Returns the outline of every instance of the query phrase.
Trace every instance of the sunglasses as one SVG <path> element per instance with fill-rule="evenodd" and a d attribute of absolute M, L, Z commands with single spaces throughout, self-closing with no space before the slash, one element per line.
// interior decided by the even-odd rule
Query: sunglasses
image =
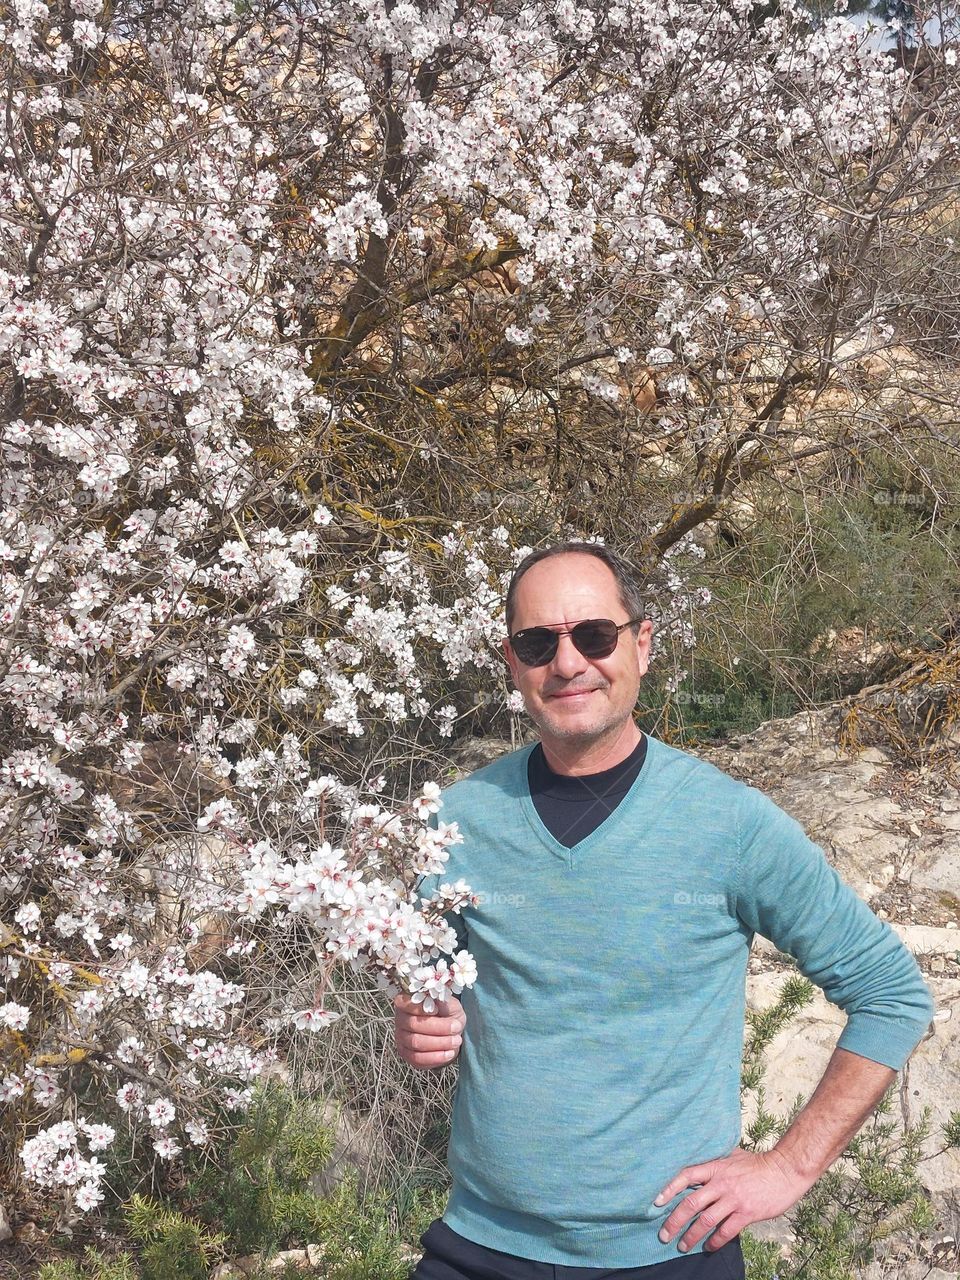
<path fill-rule="evenodd" d="M 522 664 L 534 667 L 545 665 L 553 660 L 558 650 L 560 635 L 569 635 L 577 650 L 584 656 L 590 658 L 603 658 L 613 653 L 618 644 L 621 631 L 643 620 L 643 615 L 619 625 L 609 619 L 594 619 L 582 621 L 571 628 L 555 631 L 543 625 L 519 630 L 508 638 L 514 653 Z"/>

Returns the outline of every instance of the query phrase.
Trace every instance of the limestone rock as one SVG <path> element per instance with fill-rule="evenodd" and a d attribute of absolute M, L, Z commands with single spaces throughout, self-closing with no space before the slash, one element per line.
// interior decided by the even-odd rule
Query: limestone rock
<path fill-rule="evenodd" d="M 267 1261 L 259 1254 L 253 1254 L 222 1263 L 211 1274 L 211 1280 L 245 1280 L 249 1277 L 287 1273 L 288 1268 L 304 1271 L 313 1271 L 322 1265 L 323 1257 L 323 1248 L 315 1244 L 308 1244 L 305 1248 L 280 1251 Z"/>
<path fill-rule="evenodd" d="M 947 779 L 902 768 L 885 752 L 874 746 L 851 756 L 838 745 L 839 711 L 833 706 L 766 723 L 723 744 L 700 749 L 696 754 L 729 774 L 759 788 L 799 822 L 811 838 L 821 845 L 840 875 L 885 918 L 905 924 L 960 927 L 960 796 Z"/>
<path fill-rule="evenodd" d="M 505 739 L 477 738 L 459 744 L 450 762 L 457 772 L 456 781 L 464 777 L 523 745 L 523 742 L 512 743 Z M 524 741 L 534 741 L 537 737 L 536 730 L 531 728 L 530 736 Z"/>
<path fill-rule="evenodd" d="M 378 1156 L 378 1145 L 376 1132 L 370 1120 L 364 1122 L 359 1115 L 350 1108 L 328 1099 L 320 1105 L 322 1122 L 333 1132 L 334 1146 L 329 1160 L 323 1169 L 313 1174 L 309 1180 L 310 1189 L 317 1195 L 324 1196 L 331 1194 L 345 1174 L 353 1169 L 364 1175 L 376 1164 Z"/>

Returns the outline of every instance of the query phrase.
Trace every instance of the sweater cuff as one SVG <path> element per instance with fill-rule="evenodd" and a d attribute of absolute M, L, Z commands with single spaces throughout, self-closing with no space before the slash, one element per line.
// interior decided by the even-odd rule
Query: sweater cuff
<path fill-rule="evenodd" d="M 865 1013 L 850 1014 L 847 1023 L 837 1042 L 837 1046 L 891 1068 L 900 1071 L 929 1028 L 930 1018 L 922 1024 L 915 1020 Z M 931 1001 L 930 1019 L 935 1011 Z"/>

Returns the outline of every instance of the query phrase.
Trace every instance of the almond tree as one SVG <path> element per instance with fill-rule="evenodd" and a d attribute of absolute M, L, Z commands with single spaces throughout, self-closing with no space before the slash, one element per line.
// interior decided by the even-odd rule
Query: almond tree
<path fill-rule="evenodd" d="M 504 583 L 528 544 L 565 528 L 613 539 L 664 590 L 653 608 L 661 639 L 689 643 L 692 599 L 683 584 L 689 535 L 758 475 L 789 482 L 811 458 L 848 458 L 868 446 L 909 452 L 913 438 L 950 432 L 952 410 L 935 360 L 955 306 L 938 281 L 957 262 L 952 234 L 957 102 L 952 48 L 925 49 L 910 67 L 871 49 L 839 15 L 816 27 L 789 2 L 772 15 L 750 3 L 382 3 L 25 3 L 0 8 L 4 104 L 0 207 L 0 856 L 0 1101 L 8 1184 L 24 1176 L 78 1213 L 100 1202 L 104 1152 L 122 1124 L 143 1167 L 216 1137 L 216 1125 L 299 1032 L 334 1022 L 324 1005 L 303 1000 L 321 955 L 340 965 L 361 958 L 344 913 L 396 946 L 393 973 L 429 997 L 472 976 L 437 917 L 424 923 L 408 895 L 425 839 L 405 824 L 402 793 L 434 781 L 455 726 L 495 724 L 507 694 L 496 654 Z M 881 367 L 894 344 L 924 364 L 924 382 L 903 390 Z"/>

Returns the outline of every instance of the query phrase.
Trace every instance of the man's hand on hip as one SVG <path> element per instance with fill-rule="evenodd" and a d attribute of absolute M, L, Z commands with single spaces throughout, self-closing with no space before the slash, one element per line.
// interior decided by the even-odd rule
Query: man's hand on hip
<path fill-rule="evenodd" d="M 425 1069 L 447 1065 L 453 1061 L 459 1052 L 466 1021 L 462 1006 L 455 996 L 449 996 L 447 1001 L 438 1003 L 434 1013 L 425 1015 L 421 1004 L 415 1003 L 410 995 L 403 993 L 394 998 L 396 1047 L 401 1058 L 414 1068 Z"/>
<path fill-rule="evenodd" d="M 777 1217 L 795 1204 L 813 1184 L 810 1179 L 797 1173 L 779 1151 L 749 1152 L 737 1147 L 728 1156 L 683 1168 L 662 1190 L 657 1200 L 665 1204 L 687 1186 L 697 1185 L 697 1189 L 682 1199 L 670 1213 L 659 1233 L 661 1241 L 666 1242 L 683 1229 L 696 1217 L 677 1246 L 682 1251 L 688 1250 L 712 1232 L 704 1250 L 712 1251 L 722 1247 L 752 1223 Z"/>

